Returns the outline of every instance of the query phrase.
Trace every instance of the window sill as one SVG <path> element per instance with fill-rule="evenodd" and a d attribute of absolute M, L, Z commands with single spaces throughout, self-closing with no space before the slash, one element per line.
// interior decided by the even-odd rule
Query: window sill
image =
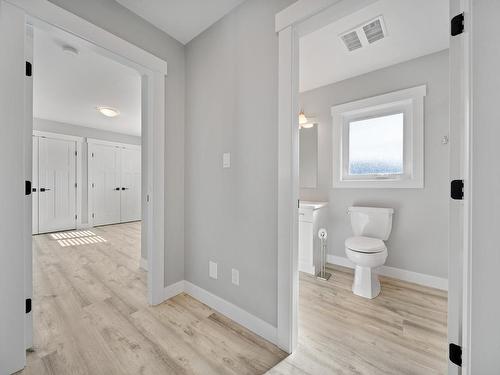
<path fill-rule="evenodd" d="M 374 189 L 424 189 L 424 184 L 422 179 L 422 181 L 415 179 L 374 179 L 372 180 L 344 180 L 334 181 L 333 188 L 347 188 L 351 189 L 355 188 Z"/>

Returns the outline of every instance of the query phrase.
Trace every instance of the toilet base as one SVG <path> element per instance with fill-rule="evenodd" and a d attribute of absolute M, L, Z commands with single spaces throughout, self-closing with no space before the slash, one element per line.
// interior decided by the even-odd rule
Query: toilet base
<path fill-rule="evenodd" d="M 373 268 L 360 266 L 358 264 L 355 268 L 355 272 L 352 290 L 354 294 L 365 298 L 372 299 L 376 297 L 380 294 L 381 289 L 380 282 L 376 273 Z"/>

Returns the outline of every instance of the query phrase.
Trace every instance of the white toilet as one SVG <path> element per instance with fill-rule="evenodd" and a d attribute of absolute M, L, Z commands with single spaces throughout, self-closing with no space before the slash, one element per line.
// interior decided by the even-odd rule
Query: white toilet
<path fill-rule="evenodd" d="M 394 211 L 392 208 L 356 207 L 350 207 L 348 211 L 354 236 L 345 240 L 345 250 L 348 259 L 355 264 L 355 274 L 352 289 L 353 293 L 364 298 L 375 298 L 380 292 L 380 283 L 374 269 L 381 266 L 385 263 L 388 253 L 384 241 L 388 239 L 392 228 L 392 219 Z"/>

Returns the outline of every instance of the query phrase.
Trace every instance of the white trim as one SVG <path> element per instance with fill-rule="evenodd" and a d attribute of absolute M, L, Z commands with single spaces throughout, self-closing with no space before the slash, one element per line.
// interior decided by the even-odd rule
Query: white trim
<path fill-rule="evenodd" d="M 277 332 L 278 346 L 290 354 L 295 349 L 298 343 L 298 206 L 299 190 L 298 167 L 299 163 L 298 146 L 299 127 L 298 120 L 299 107 L 298 102 L 299 80 L 298 63 L 299 59 L 298 50 L 299 37 L 291 26 L 279 32 L 279 106 L 278 139 L 278 197 L 277 250 L 278 254 L 277 285 L 278 294 L 277 309 Z"/>
<path fill-rule="evenodd" d="M 434 276 L 393 267 L 383 265 L 377 269 L 377 274 L 416 284 L 446 291 L 448 290 L 448 281 L 447 279 Z M 328 263 L 354 269 L 355 265 L 350 260 L 345 257 L 338 256 L 327 254 L 327 261 Z"/>
<path fill-rule="evenodd" d="M 278 278 L 277 285 L 278 295 L 277 318 L 279 346 L 290 353 L 295 349 L 297 342 L 297 305 L 295 299 L 298 293 L 297 263 L 298 263 L 295 213 L 297 205 L 295 198 L 296 177 L 298 176 L 298 162 L 296 158 L 294 139 L 290 134 L 289 125 L 298 129 L 298 111 L 295 105 L 298 99 L 297 78 L 296 74 L 299 68 L 298 47 L 298 38 L 309 34 L 333 22 L 376 2 L 376 0 L 344 0 L 340 1 L 316 0 L 299 0 L 276 15 L 276 30 L 279 34 L 279 72 L 278 147 L 278 180 L 277 241 L 278 253 L 277 272 Z M 463 108 L 451 107 L 452 111 L 466 110 L 466 104 Z M 450 2 L 464 2 L 468 4 L 469 0 L 450 0 Z"/>
<path fill-rule="evenodd" d="M 184 292 L 185 290 L 185 282 L 186 281 L 182 280 L 180 281 L 175 283 L 164 288 L 164 299 L 167 300 L 176 296 Z"/>
<path fill-rule="evenodd" d="M 277 328 L 231 303 L 195 285 L 187 281 L 184 280 L 185 292 L 194 298 L 253 332 L 259 336 L 276 345 L 277 345 Z"/>
<path fill-rule="evenodd" d="M 146 271 L 148 270 L 148 263 L 147 259 L 146 259 L 142 257 L 140 259 L 140 268 Z"/>
<path fill-rule="evenodd" d="M 36 23 L 40 20 L 47 24 L 70 33 L 79 37 L 88 42 L 92 47 L 97 46 L 108 51 L 108 54 L 114 54 L 122 58 L 146 68 L 167 75 L 167 62 L 123 39 L 103 29 L 48 1 L 42 0 L 5 0 L 8 2 L 20 8 L 25 10 L 27 14 L 37 18 L 29 21 Z"/>
<path fill-rule="evenodd" d="M 424 188 L 424 98 L 427 92 L 426 84 L 418 86 L 395 91 L 334 106 L 331 108 L 332 122 L 332 142 L 334 151 L 332 164 L 333 188 Z M 349 122 L 372 117 L 389 115 L 400 112 L 404 113 L 404 174 L 397 176 L 388 176 L 384 180 L 373 176 L 364 176 L 354 177 L 348 175 L 349 147 Z"/>
<path fill-rule="evenodd" d="M 299 261 L 299 266 L 298 268 L 300 272 L 304 272 L 309 274 L 314 275 L 316 274 L 315 267 L 315 266 L 308 263 L 300 262 Z"/>
<path fill-rule="evenodd" d="M 280 32 L 286 28 L 305 20 L 329 7 L 340 0 L 300 0 L 284 9 L 277 14 L 275 18 L 275 31 Z"/>
<path fill-rule="evenodd" d="M 82 208 L 83 204 L 83 188 L 82 190 L 83 185 L 82 164 L 83 159 L 82 158 L 82 152 L 83 142 L 78 142 L 77 140 L 76 145 L 76 149 L 77 153 L 76 158 L 76 181 L 77 185 L 76 192 L 76 215 L 77 213 L 76 228 L 82 225 L 82 220 L 83 212 Z"/>
<path fill-rule="evenodd" d="M 87 143 L 90 144 L 108 145 L 107 146 L 129 149 L 141 150 L 141 145 L 123 143 L 104 140 L 100 139 L 92 138 L 87 138 Z"/>
<path fill-rule="evenodd" d="M 58 133 L 49 132 L 36 130 L 33 130 L 33 136 L 37 136 L 42 137 L 56 139 L 73 141 L 81 143 L 83 143 L 85 138 L 83 137 L 69 135 Z"/>
<path fill-rule="evenodd" d="M 120 62 L 138 71 L 141 75 L 142 125 L 142 180 L 142 203 L 144 235 L 142 244 L 146 246 L 151 266 L 148 275 L 148 301 L 152 306 L 164 302 L 165 258 L 165 243 L 164 236 L 165 209 L 164 204 L 165 186 L 165 126 L 165 90 L 167 67 L 167 62 L 70 12 L 45 0 L 7 0 L 8 2 L 25 11 L 23 29 L 28 23 L 49 31 L 57 35 L 65 32 L 76 38 L 87 47 L 97 53 Z M 24 58 L 18 65 L 24 65 Z"/>

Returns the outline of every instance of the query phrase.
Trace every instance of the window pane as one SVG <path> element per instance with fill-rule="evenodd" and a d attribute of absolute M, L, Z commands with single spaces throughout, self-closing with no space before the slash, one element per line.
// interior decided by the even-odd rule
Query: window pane
<path fill-rule="evenodd" d="M 349 175 L 366 175 L 403 174 L 403 137 L 404 113 L 397 114 L 349 122 Z"/>

